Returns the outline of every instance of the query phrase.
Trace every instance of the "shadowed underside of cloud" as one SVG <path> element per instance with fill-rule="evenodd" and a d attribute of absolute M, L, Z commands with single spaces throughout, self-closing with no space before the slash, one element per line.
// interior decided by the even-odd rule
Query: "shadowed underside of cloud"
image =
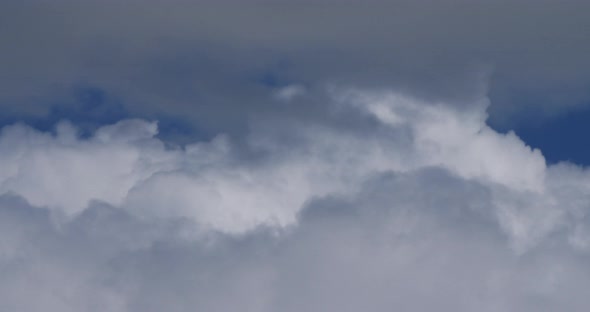
<path fill-rule="evenodd" d="M 289 123 L 279 127 L 264 121 L 254 124 L 242 143 L 222 134 L 211 140 L 172 148 L 157 138 L 157 123 L 136 119 L 125 120 L 98 128 L 92 135 L 81 137 L 73 125 L 64 121 L 52 132 L 41 132 L 20 123 L 2 128 L 0 135 L 0 270 L 0 303 L 9 311 L 332 311 L 556 311 L 585 311 L 588 305 L 590 232 L 586 218 L 590 193 L 590 175 L 585 168 L 566 163 L 547 166 L 540 151 L 529 148 L 513 133 L 499 134 L 486 125 L 486 99 L 468 107 L 419 100 L 396 92 L 331 87 L 326 105 L 333 116 L 352 113 L 374 124 L 370 135 L 315 123 Z M 283 98 L 303 96 L 304 88 L 300 87 Z M 256 156 L 244 162 L 244 150 Z"/>

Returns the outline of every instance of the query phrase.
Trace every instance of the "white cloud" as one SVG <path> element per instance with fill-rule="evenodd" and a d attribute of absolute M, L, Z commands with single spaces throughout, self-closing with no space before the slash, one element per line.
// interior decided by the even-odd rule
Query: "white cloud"
<path fill-rule="evenodd" d="M 0 247 L 0 269 L 10 273 L 0 283 L 0 301 L 12 310 L 44 311 L 192 311 L 196 308 L 208 311 L 390 311 L 393 307 L 407 311 L 534 311 L 553 310 L 582 311 L 587 306 L 589 233 L 586 217 L 590 200 L 590 176 L 586 169 L 570 164 L 546 165 L 540 151 L 531 149 L 512 133 L 500 134 L 485 125 L 485 101 L 468 111 L 442 103 L 427 103 L 392 92 L 337 90 L 333 105 L 350 106 L 377 123 L 379 130 L 366 134 L 320 126 L 285 126 L 296 143 L 286 142 L 276 133 L 253 131 L 246 144 L 262 154 L 261 160 L 245 161 L 233 140 L 225 136 L 175 149 L 168 148 L 157 137 L 157 124 L 140 120 L 127 120 L 98 129 L 91 138 L 79 139 L 73 126 L 63 122 L 54 134 L 43 133 L 22 125 L 5 126 L 0 135 Z"/>
<path fill-rule="evenodd" d="M 306 89 L 302 86 L 301 85 L 291 84 L 293 85 L 288 85 L 277 89 L 274 94 L 274 97 L 279 100 L 284 101 L 290 101 L 295 98 L 303 95 L 306 93 Z"/>

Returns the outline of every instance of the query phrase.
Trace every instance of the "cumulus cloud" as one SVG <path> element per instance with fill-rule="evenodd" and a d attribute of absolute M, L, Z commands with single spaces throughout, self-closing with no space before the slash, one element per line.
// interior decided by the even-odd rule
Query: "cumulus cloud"
<path fill-rule="evenodd" d="M 547 166 L 541 152 L 530 148 L 513 133 L 499 134 L 485 124 L 487 99 L 466 108 L 442 102 L 428 102 L 394 91 L 345 88 L 331 88 L 328 106 L 332 114 L 355 114 L 373 125 L 371 134 L 318 124 L 292 123 L 270 129 L 264 122 L 254 124 L 244 143 L 224 135 L 180 147 L 170 146 L 159 138 L 157 122 L 132 119 L 101 127 L 89 136 L 82 136 L 70 122 L 60 123 L 53 132 L 42 132 L 20 123 L 2 128 L 0 135 L 0 268 L 4 273 L 0 285 L 0 301 L 6 309 L 18 311 L 218 311 L 389 311 L 396 309 L 407 311 L 526 311 L 586 311 L 589 270 L 587 265 L 590 236 L 587 219 L 590 186 L 590 175 L 586 169 L 567 163 Z M 245 150 L 256 156 L 245 162 Z"/>

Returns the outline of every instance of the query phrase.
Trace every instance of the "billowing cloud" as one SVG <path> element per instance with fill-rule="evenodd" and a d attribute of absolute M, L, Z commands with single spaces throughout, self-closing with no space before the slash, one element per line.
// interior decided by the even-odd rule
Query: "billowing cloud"
<path fill-rule="evenodd" d="M 590 175 L 586 169 L 569 163 L 547 165 L 540 151 L 531 149 L 513 133 L 499 134 L 486 125 L 486 99 L 467 107 L 415 98 L 394 91 L 339 87 L 329 89 L 325 105 L 330 116 L 355 114 L 371 131 L 294 120 L 279 127 L 269 121 L 254 122 L 244 141 L 221 134 L 214 139 L 181 146 L 169 145 L 157 136 L 157 123 L 133 118 L 101 127 L 89 136 L 79 135 L 73 125 L 64 121 L 48 134 L 18 123 L 4 128 L 0 134 L 0 269 L 4 272 L 0 284 L 0 301 L 6 309 L 18 311 L 325 311 L 428 311 L 586 311 L 588 297 L 590 232 L 586 216 L 590 194 Z"/>

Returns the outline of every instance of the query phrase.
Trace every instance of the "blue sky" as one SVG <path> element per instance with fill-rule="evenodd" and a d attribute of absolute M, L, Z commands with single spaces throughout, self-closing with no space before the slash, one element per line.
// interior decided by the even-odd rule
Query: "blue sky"
<path fill-rule="evenodd" d="M 545 119 L 541 122 L 534 120 L 536 114 L 532 112 L 522 114 L 528 114 L 520 119 L 522 119 L 511 128 L 524 142 L 533 147 L 542 150 L 546 160 L 550 163 L 556 163 L 565 161 L 581 165 L 588 166 L 590 159 L 590 149 L 588 145 L 585 141 L 584 134 L 590 130 L 588 122 L 590 115 L 590 110 L 587 108 L 581 108 Z M 499 131 L 506 131 L 506 127 L 497 126 Z"/>

